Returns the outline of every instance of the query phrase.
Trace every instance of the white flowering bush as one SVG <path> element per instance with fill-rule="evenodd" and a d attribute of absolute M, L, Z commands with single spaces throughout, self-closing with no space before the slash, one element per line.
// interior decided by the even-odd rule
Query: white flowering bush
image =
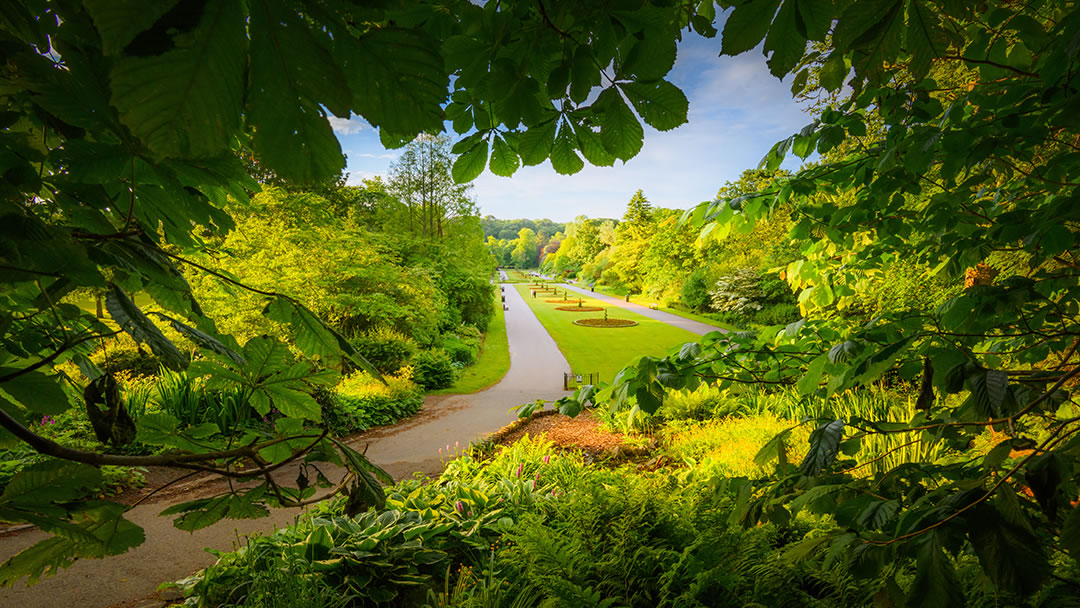
<path fill-rule="evenodd" d="M 730 312 L 741 315 L 750 315 L 763 309 L 763 294 L 760 284 L 761 278 L 758 272 L 753 268 L 745 267 L 737 269 L 731 273 L 720 277 L 709 292 L 710 299 L 713 310 L 724 312 Z"/>

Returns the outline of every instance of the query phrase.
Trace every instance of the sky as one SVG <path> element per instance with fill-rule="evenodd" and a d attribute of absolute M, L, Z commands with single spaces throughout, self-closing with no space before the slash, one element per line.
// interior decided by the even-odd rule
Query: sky
<path fill-rule="evenodd" d="M 661 133 L 646 125 L 644 145 L 638 155 L 626 163 L 617 160 L 614 167 L 587 166 L 572 176 L 558 175 L 548 162 L 532 167 L 522 167 L 510 178 L 497 176 L 487 170 L 473 182 L 472 194 L 482 214 L 505 219 L 530 218 L 565 222 L 583 214 L 590 217 L 621 217 L 630 198 L 639 188 L 654 206 L 681 210 L 713 198 L 726 181 L 735 181 L 745 169 L 755 168 L 774 143 L 793 134 L 812 120 L 792 98 L 789 79 L 782 82 L 770 74 L 759 48 L 735 57 L 719 57 L 720 37 L 708 40 L 690 34 L 680 46 L 677 61 L 668 78 L 685 93 L 689 101 L 689 122 L 676 129 Z M 386 176 L 399 151 L 383 149 L 376 131 L 359 117 L 330 120 L 348 160 L 349 184 L 377 175 Z M 784 168 L 798 168 L 798 158 L 787 159 Z"/>

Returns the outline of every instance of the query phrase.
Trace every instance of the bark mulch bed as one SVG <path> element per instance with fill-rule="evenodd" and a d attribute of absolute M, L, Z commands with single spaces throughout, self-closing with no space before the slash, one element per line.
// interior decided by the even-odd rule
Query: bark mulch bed
<path fill-rule="evenodd" d="M 564 306 L 556 307 L 555 310 L 574 312 L 597 312 L 605 310 L 603 307 L 593 306 L 578 306 Z"/>
<path fill-rule="evenodd" d="M 594 318 L 592 319 L 579 319 L 572 321 L 575 325 L 598 328 L 614 328 L 631 327 L 639 324 L 635 321 L 624 319 L 606 319 Z"/>
<path fill-rule="evenodd" d="M 533 437 L 543 434 L 558 447 L 568 449 L 580 449 L 595 458 L 616 456 L 623 446 L 623 434 L 603 429 L 598 419 L 590 412 L 586 411 L 573 418 L 560 414 L 553 410 L 546 410 L 537 413 L 528 419 L 516 421 L 488 438 L 495 443 L 509 446 L 527 434 Z"/>

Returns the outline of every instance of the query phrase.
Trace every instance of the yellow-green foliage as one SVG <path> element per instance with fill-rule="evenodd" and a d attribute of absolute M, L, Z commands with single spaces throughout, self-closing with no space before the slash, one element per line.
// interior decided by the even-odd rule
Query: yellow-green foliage
<path fill-rule="evenodd" d="M 328 424 L 336 426 L 338 430 L 361 430 L 380 425 L 389 424 L 418 412 L 423 402 L 423 393 L 412 380 L 413 369 L 409 366 L 404 366 L 394 375 L 385 375 L 386 385 L 366 372 L 357 372 L 343 379 L 336 388 L 335 411 L 326 413 L 334 420 L 328 420 Z"/>
<path fill-rule="evenodd" d="M 733 417 L 702 422 L 672 422 L 663 431 L 666 455 L 674 460 L 686 462 L 694 466 L 697 472 L 708 475 L 739 476 L 757 476 L 772 471 L 772 464 L 762 467 L 755 464 L 753 460 L 758 451 L 773 437 L 796 424 L 768 413 L 745 418 Z M 810 429 L 805 425 L 794 430 L 787 445 L 787 456 L 789 461 L 797 462 L 805 455 Z"/>
<path fill-rule="evenodd" d="M 430 272 L 422 267 L 405 267 L 366 230 L 322 214 L 317 222 L 299 222 L 292 216 L 300 210 L 318 209 L 326 204 L 316 195 L 292 195 L 281 190 L 269 188 L 252 198 L 252 209 L 239 208 L 232 211 L 237 227 L 220 242 L 220 249 L 231 255 L 202 261 L 237 276 L 244 284 L 292 296 L 347 336 L 375 327 L 388 325 L 419 340 L 430 340 L 436 336 L 439 312 L 448 306 L 445 294 L 438 289 Z M 265 334 L 287 339 L 292 331 L 264 317 L 265 296 L 234 288 L 205 273 L 190 272 L 187 277 L 200 303 L 221 329 L 243 342 L 252 337 Z"/>
<path fill-rule="evenodd" d="M 743 413 L 742 403 L 734 400 L 725 399 L 726 391 L 704 383 L 693 390 L 682 390 L 672 391 L 666 394 L 660 414 L 668 420 L 685 420 L 690 419 L 701 420 L 712 417 L 716 418 Z"/>
<path fill-rule="evenodd" d="M 418 389 L 412 380 L 413 370 L 411 366 L 400 367 L 396 373 L 384 375 L 385 385 L 366 371 L 358 371 L 342 379 L 336 387 L 337 392 L 340 396 L 360 399 L 372 397 L 381 397 L 398 398 L 409 395 Z"/>

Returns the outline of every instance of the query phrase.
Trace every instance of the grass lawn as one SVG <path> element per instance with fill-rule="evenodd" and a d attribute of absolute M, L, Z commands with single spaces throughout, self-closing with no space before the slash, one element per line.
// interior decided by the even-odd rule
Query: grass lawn
<path fill-rule="evenodd" d="M 509 370 L 510 360 L 504 314 L 499 291 L 496 291 L 496 302 L 495 315 L 492 319 L 485 334 L 478 359 L 474 364 L 464 369 L 453 385 L 444 389 L 430 391 L 430 394 L 467 394 L 474 393 L 489 387 L 501 380 Z"/>
<path fill-rule="evenodd" d="M 612 381 L 619 370 L 640 355 L 663 356 L 669 349 L 699 339 L 694 334 L 659 321 L 653 320 L 624 309 L 613 307 L 609 310 L 610 318 L 628 319 L 639 322 L 638 326 L 623 328 L 591 328 L 574 325 L 572 320 L 582 318 L 603 318 L 603 312 L 591 312 L 581 313 L 555 310 L 559 303 L 545 303 L 546 299 L 561 298 L 562 287 L 558 296 L 531 296 L 528 286 L 518 284 L 517 288 L 538 318 L 553 338 L 575 373 L 599 372 L 601 381 Z M 581 295 L 583 306 L 605 306 L 603 302 Z M 578 294 L 571 292 L 576 299 Z"/>
<path fill-rule="evenodd" d="M 740 329 L 733 325 L 716 320 L 705 315 L 694 313 L 683 309 L 663 306 L 659 306 L 658 310 L 720 328 L 732 331 L 739 331 Z M 630 295 L 630 302 L 648 307 L 654 302 L 646 296 L 641 294 Z M 619 298 L 625 298 L 625 294 L 619 293 L 607 286 L 598 286 L 594 289 L 599 293 Z"/>

